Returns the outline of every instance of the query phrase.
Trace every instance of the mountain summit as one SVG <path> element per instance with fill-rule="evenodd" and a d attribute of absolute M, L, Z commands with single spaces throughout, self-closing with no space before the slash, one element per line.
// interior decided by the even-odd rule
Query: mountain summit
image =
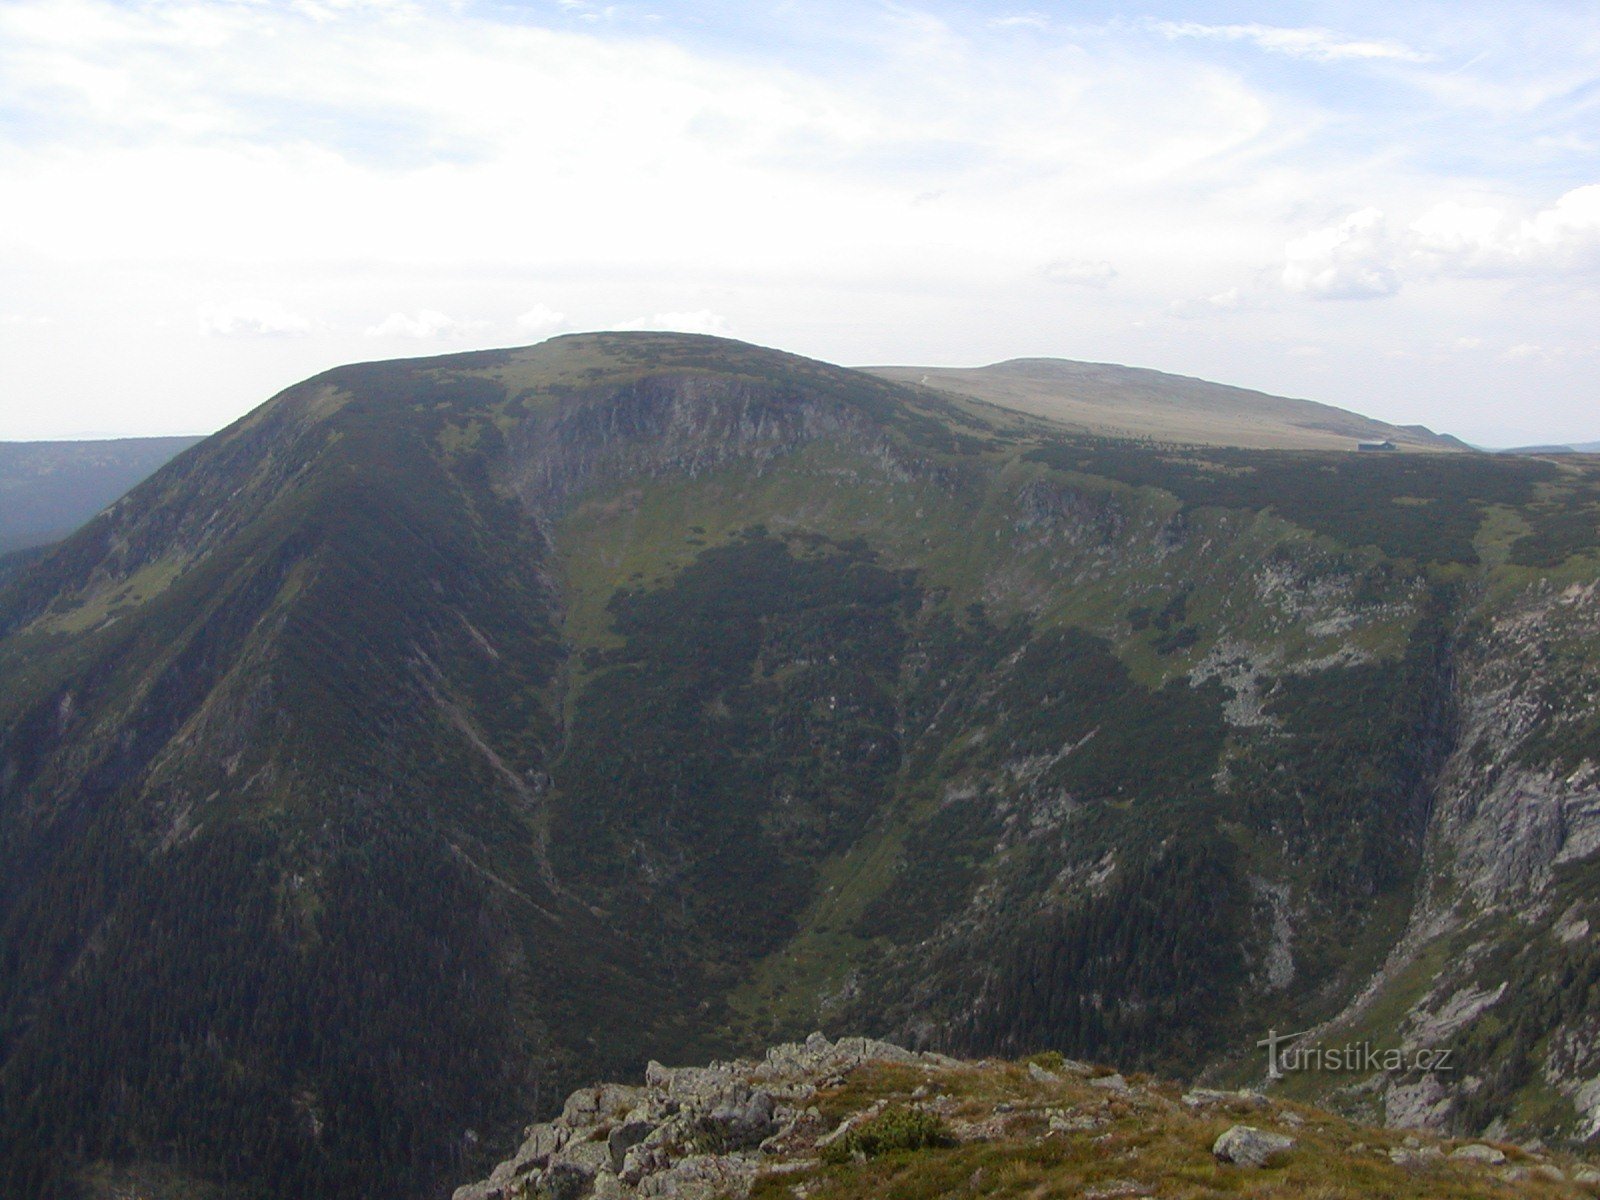
<path fill-rule="evenodd" d="M 1588 464 L 1478 455 L 1268 451 L 1106 439 L 972 398 L 715 338 L 602 333 L 522 349 L 343 367 L 297 385 L 173 461 L 0 591 L 0 1190 L 19 1195 L 104 1194 L 133 1168 L 172 1196 L 430 1196 L 483 1174 L 572 1085 L 635 1073 L 648 1058 L 697 1062 L 824 1026 L 868 1029 L 918 1049 L 1013 1054 L 1049 1049 L 1187 1076 L 1257 1077 L 1268 1027 L 1453 1049 L 1462 1072 L 1287 1081 L 1400 1123 L 1587 1137 L 1596 1123 L 1590 922 L 1600 922 L 1594 765 L 1600 479 Z"/>

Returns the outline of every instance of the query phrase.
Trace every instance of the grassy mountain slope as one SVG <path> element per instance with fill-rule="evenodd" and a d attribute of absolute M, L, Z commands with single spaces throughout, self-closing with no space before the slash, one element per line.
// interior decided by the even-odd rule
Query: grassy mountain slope
<path fill-rule="evenodd" d="M 201 440 L 197 436 L 100 440 L 0 443 L 0 563 L 8 554 L 61 539 L 183 450 Z"/>
<path fill-rule="evenodd" d="M 1259 1031 L 1419 1008 L 1407 962 L 1468 917 L 1417 924 L 1463 895 L 1468 870 L 1529 870 L 1531 894 L 1587 904 L 1585 779 L 1595 737 L 1579 700 L 1546 684 L 1589 679 L 1581 638 L 1600 545 L 1600 483 L 1584 465 L 1517 458 L 1179 449 L 1083 436 L 1009 410 L 716 338 L 582 335 L 519 350 L 340 368 L 295 387 L 171 464 L 0 590 L 0 1180 L 23 1195 L 106 1178 L 128 1162 L 240 1196 L 428 1195 L 490 1163 L 520 1122 L 575 1081 L 634 1069 L 647 1057 L 701 1059 L 829 1022 L 980 1053 L 1056 1048 L 1176 1072 L 1250 1072 Z M 1590 1008 L 1576 961 L 1511 1037 L 1475 1048 L 1503 1077 L 1450 1119 L 1573 1132 L 1587 1110 L 1579 1086 L 1527 1110 L 1546 1041 L 1574 1036 Z M 1494 809 L 1478 794 L 1512 769 L 1543 778 L 1560 827 L 1489 846 L 1472 821 Z M 1545 713 L 1521 742 L 1474 739 L 1500 713 L 1498 627 L 1550 643 L 1520 683 Z M 1487 883 L 1471 919 L 1498 924 L 1471 969 L 1528 942 Z"/>
<path fill-rule="evenodd" d="M 991 402 L 1058 422 L 1087 435 L 1267 449 L 1349 450 L 1359 440 L 1390 440 L 1403 449 L 1442 451 L 1466 449 L 1462 442 L 1417 426 L 1395 426 L 1318 402 L 1286 398 L 1147 369 L 1055 359 L 1018 359 L 976 368 L 873 367 L 870 372 L 899 382 L 914 383 Z"/>

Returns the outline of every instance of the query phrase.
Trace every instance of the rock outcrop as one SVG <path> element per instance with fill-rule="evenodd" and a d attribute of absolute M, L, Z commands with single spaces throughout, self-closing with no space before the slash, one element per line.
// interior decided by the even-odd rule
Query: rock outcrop
<path fill-rule="evenodd" d="M 761 1164 L 800 1141 L 822 1149 L 848 1132 L 849 1120 L 830 1132 L 812 1101 L 818 1090 L 867 1062 L 943 1065 L 953 1061 L 937 1054 L 910 1052 L 892 1044 L 863 1037 L 846 1037 L 834 1042 L 815 1032 L 805 1042 L 776 1045 L 761 1059 L 712 1063 L 705 1067 L 670 1068 L 651 1061 L 642 1086 L 605 1084 L 574 1091 L 556 1119 L 529 1127 L 516 1154 L 496 1167 L 488 1179 L 456 1189 L 454 1200 L 572 1200 L 578 1197 L 670 1197 L 683 1200 L 747 1194 Z"/>
<path fill-rule="evenodd" d="M 1555 1200 L 1581 1200 L 1600 1176 L 1592 1162 L 1531 1147 L 1447 1140 L 1364 1127 L 1326 1112 L 1247 1091 L 1191 1090 L 1146 1075 L 1125 1075 L 1048 1053 L 1020 1062 L 958 1060 L 855 1036 L 833 1041 L 815 1033 L 803 1043 L 775 1046 L 760 1058 L 673 1069 L 651 1062 L 640 1085 L 601 1084 L 576 1090 L 555 1119 L 528 1128 L 523 1145 L 485 1180 L 456 1189 L 454 1200 L 618 1200 L 629 1197 L 742 1200 L 754 1194 L 861 1200 L 882 1196 L 891 1181 L 903 1194 L 981 1196 L 1054 1195 L 1100 1198 L 1237 1192 L 1244 1172 L 1284 1200 L 1352 1194 L 1352 1179 L 1363 1195 L 1496 1197 L 1512 1183 L 1520 1194 Z"/>
<path fill-rule="evenodd" d="M 1234 1125 L 1219 1136 L 1213 1146 L 1213 1155 L 1221 1161 L 1244 1167 L 1259 1168 L 1266 1166 L 1269 1162 L 1293 1148 L 1294 1139 L 1285 1135 L 1266 1132 L 1251 1126 Z"/>

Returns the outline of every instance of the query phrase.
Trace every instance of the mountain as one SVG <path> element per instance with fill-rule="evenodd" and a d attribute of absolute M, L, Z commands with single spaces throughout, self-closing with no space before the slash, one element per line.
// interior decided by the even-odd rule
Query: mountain
<path fill-rule="evenodd" d="M 49 543 L 65 536 L 183 450 L 201 440 L 195 436 L 72 441 L 0 442 L 0 561 L 13 552 Z"/>
<path fill-rule="evenodd" d="M 1597 1020 L 1600 812 L 1595 783 L 1600 470 L 1585 460 L 1197 447 L 1095 437 L 985 402 L 721 339 L 659 333 L 567 336 L 527 349 L 342 367 L 304 382 L 180 456 L 0 589 L 0 1193 L 111 1195 L 129 1170 L 176 1197 L 435 1196 L 482 1174 L 573 1085 L 637 1072 L 646 1060 L 704 1061 L 823 1027 L 869 1029 L 912 1046 L 989 1056 L 1047 1049 L 1215 1081 L 1257 1078 L 1266 1029 L 1452 1051 L 1460 1075 L 1367 1073 L 1286 1079 L 1285 1094 L 1449 1132 L 1584 1139 L 1600 1120 Z"/>
<path fill-rule="evenodd" d="M 1584 442 L 1586 443 L 1552 444 L 1509 448 L 1500 452 L 1511 454 L 1534 454 L 1538 455 L 1559 454 L 1587 454 L 1600 452 L 1600 442 Z"/>
<path fill-rule="evenodd" d="M 1317 402 L 1287 398 L 1147 369 L 1032 357 L 975 368 L 875 367 L 866 370 L 889 380 L 922 385 L 1012 408 L 1059 422 L 1075 432 L 1095 436 L 1270 449 L 1350 450 L 1359 441 L 1389 441 L 1407 450 L 1456 451 L 1468 449 L 1462 441 L 1418 426 L 1395 426 Z"/>

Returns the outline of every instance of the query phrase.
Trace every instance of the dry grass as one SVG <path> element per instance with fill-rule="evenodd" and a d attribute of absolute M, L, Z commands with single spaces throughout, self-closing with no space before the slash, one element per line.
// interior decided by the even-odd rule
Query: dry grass
<path fill-rule="evenodd" d="M 815 1101 L 831 1125 L 877 1102 L 925 1106 L 942 1117 L 957 1139 L 953 1145 L 834 1163 L 762 1178 L 753 1194 L 761 1200 L 798 1197 L 802 1200 L 932 1200 L 936 1197 L 1013 1197 L 1017 1198 L 1150 1196 L 1177 1199 L 1235 1196 L 1274 1200 L 1453 1200 L 1472 1197 L 1576 1198 L 1600 1195 L 1595 1185 L 1516 1175 L 1551 1166 L 1569 1176 L 1583 1164 L 1558 1157 L 1538 1158 L 1506 1145 L 1507 1166 L 1497 1168 L 1445 1158 L 1458 1142 L 1417 1137 L 1418 1148 L 1440 1152 L 1420 1167 L 1392 1162 L 1389 1150 L 1407 1147 L 1410 1134 L 1362 1126 L 1308 1106 L 1247 1097 L 1199 1104 L 1185 1102 L 1180 1087 L 1139 1076 L 1125 1094 L 1093 1086 L 1090 1076 L 1065 1074 L 1056 1082 L 1034 1079 L 1025 1063 L 980 1063 L 938 1068 L 878 1064 L 861 1068 Z M 1292 1136 L 1295 1147 L 1264 1169 L 1247 1169 L 1219 1162 L 1210 1151 L 1218 1135 L 1236 1123 Z"/>
<path fill-rule="evenodd" d="M 970 368 L 874 367 L 868 371 L 897 382 L 920 384 L 1058 422 L 1076 431 L 1101 436 L 1265 449 L 1353 450 L 1356 440 L 1388 438 L 1406 450 L 1440 450 L 1449 448 L 1412 432 L 1312 401 L 1291 399 L 1163 373 L 1110 365 L 1043 360 Z"/>

